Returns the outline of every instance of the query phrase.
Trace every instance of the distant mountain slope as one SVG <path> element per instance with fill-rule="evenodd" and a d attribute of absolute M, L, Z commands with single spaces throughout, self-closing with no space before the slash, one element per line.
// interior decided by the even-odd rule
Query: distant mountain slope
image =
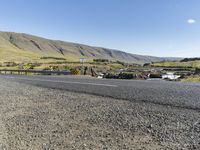
<path fill-rule="evenodd" d="M 67 42 L 51 40 L 31 35 L 21 33 L 5 32 L 0 32 L 0 61 L 6 60 L 21 61 L 25 60 L 27 61 L 31 60 L 33 61 L 39 59 L 40 57 L 47 56 L 53 56 L 67 58 L 65 59 L 71 60 L 78 61 L 80 57 L 84 57 L 89 59 L 100 58 L 112 60 L 116 60 L 133 63 L 141 64 L 145 63 L 161 61 L 166 60 L 173 60 L 177 58 L 164 58 L 148 56 L 137 55 L 115 50 L 105 48 L 95 47 L 85 45 L 81 44 Z"/>

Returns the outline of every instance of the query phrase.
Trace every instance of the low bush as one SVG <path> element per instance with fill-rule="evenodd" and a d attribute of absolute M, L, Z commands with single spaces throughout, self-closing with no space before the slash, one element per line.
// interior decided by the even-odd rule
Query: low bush
<path fill-rule="evenodd" d="M 59 70 L 59 66 L 49 66 L 47 67 L 46 67 L 42 70 L 46 70 L 57 71 Z"/>
<path fill-rule="evenodd" d="M 125 64 L 125 63 L 120 61 L 116 61 L 117 64 L 121 64 L 123 67 Z"/>
<path fill-rule="evenodd" d="M 109 74 L 105 74 L 104 77 L 104 78 L 113 79 L 134 79 L 134 75 L 131 73 L 123 73 L 117 74 L 107 73 Z"/>
<path fill-rule="evenodd" d="M 67 60 L 65 58 L 55 57 L 42 57 L 39 59 L 48 59 L 61 60 Z"/>
<path fill-rule="evenodd" d="M 199 61 L 200 59 L 200 58 L 186 58 L 182 60 L 179 62 L 183 62 L 194 61 Z"/>
<path fill-rule="evenodd" d="M 3 66 L 8 67 L 16 67 L 17 65 L 17 63 L 13 62 L 5 62 L 4 61 Z"/>
<path fill-rule="evenodd" d="M 151 74 L 150 73 L 149 78 L 162 78 L 162 74 L 158 73 L 156 74 Z"/>
<path fill-rule="evenodd" d="M 70 69 L 71 74 L 74 75 L 80 75 L 81 73 L 81 71 L 77 69 L 73 68 L 74 69 Z"/>
<path fill-rule="evenodd" d="M 109 62 L 109 60 L 107 59 L 93 59 L 94 62 Z"/>
<path fill-rule="evenodd" d="M 118 75 L 118 79 L 133 79 L 134 78 L 133 74 L 129 73 L 121 73 Z"/>

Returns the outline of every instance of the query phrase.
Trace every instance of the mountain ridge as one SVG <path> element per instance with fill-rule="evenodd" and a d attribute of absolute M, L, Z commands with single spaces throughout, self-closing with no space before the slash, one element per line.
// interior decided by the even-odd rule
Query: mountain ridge
<path fill-rule="evenodd" d="M 94 46 L 89 46 L 89 45 L 70 42 L 63 41 L 59 40 L 53 40 L 37 36 L 24 33 L 8 32 L 0 32 L 0 54 L 6 53 L 9 57 L 9 52 L 10 54 L 10 58 L 12 54 L 16 55 L 18 60 L 20 60 L 19 59 L 28 61 L 29 60 L 36 60 L 41 57 L 45 57 L 54 56 L 65 58 L 68 60 L 80 61 L 79 60 L 80 57 L 84 57 L 88 59 L 103 59 L 116 60 L 125 62 L 130 63 L 142 64 L 146 63 L 162 61 L 167 60 L 176 60 L 180 58 L 157 57 L 144 55 L 133 54 L 113 49 Z M 0 59 L 4 60 L 1 56 Z M 29 59 L 29 55 L 31 56 Z"/>

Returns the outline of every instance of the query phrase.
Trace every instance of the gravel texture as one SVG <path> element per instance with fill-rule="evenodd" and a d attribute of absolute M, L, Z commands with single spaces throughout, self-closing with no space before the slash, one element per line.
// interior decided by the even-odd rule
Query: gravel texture
<path fill-rule="evenodd" d="M 140 101 L 157 104 L 174 106 L 186 108 L 191 109 L 195 109 L 200 110 L 200 83 L 182 83 L 178 82 L 156 81 L 148 81 L 126 80 L 114 80 L 89 78 L 76 76 L 34 76 L 12 75 L 0 75 L 0 78 L 10 79 L 10 80 L 39 86 L 40 87 L 59 89 L 67 91 L 91 94 L 96 95 L 110 97 L 116 99 L 122 99 L 130 101 Z"/>
<path fill-rule="evenodd" d="M 124 149 L 145 150 L 177 150 L 200 149 L 200 113 L 198 109 L 194 110 L 178 107 L 133 101 L 118 100 L 111 98 L 97 96 L 86 94 L 76 93 L 60 90 L 38 87 L 31 85 L 21 83 L 13 82 L 9 79 L 0 78 L 0 150 L 37 150 L 41 149 L 48 150 L 70 150 L 105 149 L 120 150 Z"/>

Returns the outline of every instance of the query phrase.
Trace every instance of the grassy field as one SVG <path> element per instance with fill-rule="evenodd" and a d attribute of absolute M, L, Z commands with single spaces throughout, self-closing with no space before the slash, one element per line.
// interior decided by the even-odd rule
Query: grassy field
<path fill-rule="evenodd" d="M 193 61 L 183 62 L 177 61 L 173 61 L 171 62 L 162 62 L 154 63 L 150 66 L 155 67 L 175 67 L 190 68 L 199 68 L 200 66 L 200 61 Z"/>
<path fill-rule="evenodd" d="M 46 63 L 57 62 L 61 62 L 64 60 L 57 60 L 52 58 L 46 59 L 41 59 L 44 57 L 49 57 L 62 58 L 66 60 L 66 61 L 75 62 L 79 61 L 79 57 L 77 56 L 69 55 L 65 56 L 57 54 L 51 54 L 37 53 L 37 54 L 33 52 L 29 51 L 27 51 L 10 47 L 6 49 L 8 49 L 10 50 L 5 50 L 5 49 L 0 47 L 0 63 L 7 62 L 25 63 Z M 90 59 L 86 60 L 89 61 L 93 61 Z"/>
<path fill-rule="evenodd" d="M 168 67 L 183 68 L 188 68 L 192 70 L 196 68 L 200 68 L 200 60 L 196 60 L 194 61 L 189 61 L 183 62 L 179 61 L 163 62 L 159 62 L 151 64 L 152 67 Z M 188 76 L 181 80 L 183 82 L 200 82 L 200 75 L 190 75 L 192 76 Z"/>
<path fill-rule="evenodd" d="M 72 57 L 68 56 L 69 57 L 64 57 L 57 55 L 51 56 L 53 55 L 40 55 L 29 52 L 28 53 L 23 51 L 24 50 L 20 50 L 16 52 L 15 49 L 11 49 L 7 51 L 0 49 L 0 69 L 25 69 L 44 70 L 67 70 L 76 68 L 78 69 L 82 68 L 82 66 L 92 67 L 101 72 L 105 70 L 113 70 L 120 69 L 124 67 L 123 64 L 116 62 L 110 62 L 112 61 L 106 62 L 95 62 L 91 59 L 87 59 L 84 63 L 80 62 L 79 58 Z"/>
<path fill-rule="evenodd" d="M 69 55 L 65 56 L 57 54 L 53 55 L 53 54 L 36 53 L 29 51 L 22 50 L 15 47 L 12 44 L 8 43 L 2 43 L 4 44 L 0 45 L 0 69 L 21 69 L 20 67 L 26 66 L 26 67 L 30 66 L 34 66 L 34 69 L 41 69 L 41 70 L 49 67 L 56 66 L 62 68 L 67 68 L 65 67 L 61 67 L 64 66 L 73 67 L 79 65 L 80 65 L 79 58 L 76 56 Z M 87 59 L 87 63 L 92 62 L 92 60 L 91 59 Z"/>
<path fill-rule="evenodd" d="M 41 57 L 37 54 L 35 54 L 31 52 L 25 51 L 19 49 L 19 50 L 14 49 L 16 48 L 9 47 L 9 50 L 5 50 L 4 48 L 0 48 L 0 61 L 1 63 L 6 62 L 32 62 L 36 61 Z"/>
<path fill-rule="evenodd" d="M 184 79 L 182 79 L 182 82 L 200 82 L 200 75 L 195 75 L 193 76 L 189 76 Z"/>
<path fill-rule="evenodd" d="M 0 39 L 0 69 L 36 69 L 38 70 L 49 69 L 64 70 L 79 67 L 77 68 L 82 68 L 82 64 L 80 61 L 80 57 L 71 53 L 64 55 L 57 53 L 53 54 L 41 52 L 34 53 L 33 51 L 24 50 L 14 46 L 14 45 L 7 41 L 3 39 Z M 111 70 L 123 68 L 123 65 L 119 63 L 115 62 L 111 62 L 107 60 L 107 62 L 101 62 L 101 58 L 99 62 L 94 62 L 92 58 L 90 58 L 84 57 L 88 60 L 84 61 L 84 66 L 93 67 L 102 70 Z"/>
<path fill-rule="evenodd" d="M 8 62 L 23 63 L 46 63 L 55 62 L 59 62 L 59 60 L 53 59 L 40 59 L 43 57 L 53 57 L 62 58 L 66 60 L 67 61 L 71 62 L 75 62 L 79 61 L 80 57 L 74 54 L 70 53 L 66 55 L 63 55 L 59 53 L 51 53 L 42 51 L 40 52 L 38 51 L 36 52 L 28 50 L 24 50 L 17 47 L 12 44 L 6 40 L 0 37 L 0 63 Z M 88 61 L 91 61 L 91 58 L 87 58 Z M 62 61 L 61 59 L 60 61 Z"/>

